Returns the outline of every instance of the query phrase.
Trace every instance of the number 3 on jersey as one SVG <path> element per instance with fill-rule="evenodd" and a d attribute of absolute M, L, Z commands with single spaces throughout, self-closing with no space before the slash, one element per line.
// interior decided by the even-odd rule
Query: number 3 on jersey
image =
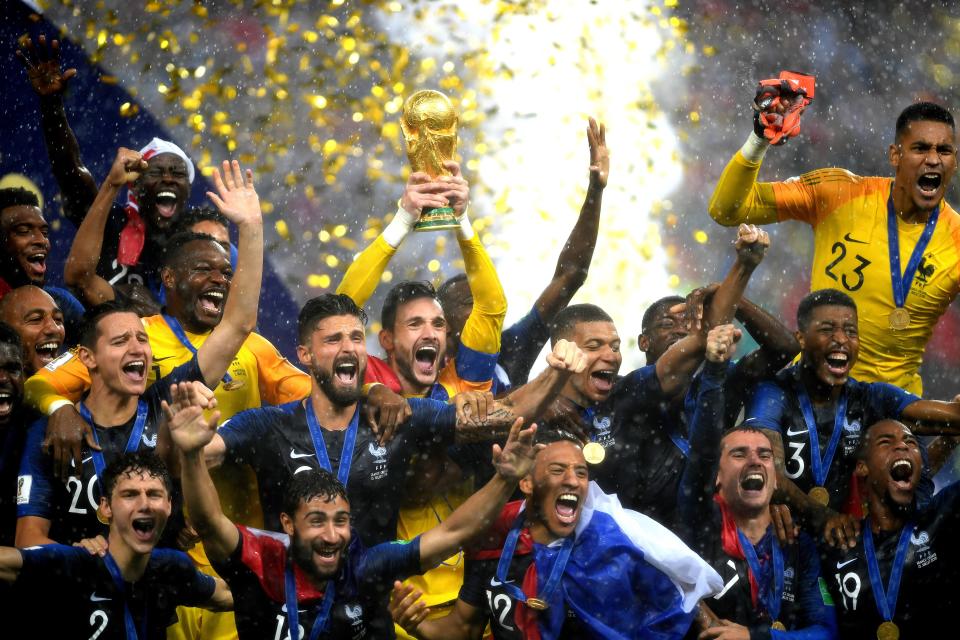
<path fill-rule="evenodd" d="M 847 255 L 847 249 L 845 244 L 841 242 L 835 242 L 831 249 L 831 253 L 836 257 L 825 267 L 825 274 L 834 280 L 840 282 L 846 290 L 853 292 L 858 290 L 864 285 L 864 269 L 871 264 L 871 261 L 858 254 L 852 256 L 858 263 L 851 271 L 842 273 L 838 276 L 834 271 Z"/>

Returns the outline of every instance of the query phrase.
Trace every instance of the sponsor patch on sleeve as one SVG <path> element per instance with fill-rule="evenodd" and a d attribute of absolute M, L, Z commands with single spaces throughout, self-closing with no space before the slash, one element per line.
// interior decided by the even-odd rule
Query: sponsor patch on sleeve
<path fill-rule="evenodd" d="M 32 484 L 32 475 L 18 475 L 17 490 L 17 504 L 21 505 L 29 503 Z"/>
<path fill-rule="evenodd" d="M 56 371 L 59 367 L 63 365 L 75 356 L 71 351 L 67 351 L 52 361 L 47 364 L 44 368 L 49 371 Z"/>

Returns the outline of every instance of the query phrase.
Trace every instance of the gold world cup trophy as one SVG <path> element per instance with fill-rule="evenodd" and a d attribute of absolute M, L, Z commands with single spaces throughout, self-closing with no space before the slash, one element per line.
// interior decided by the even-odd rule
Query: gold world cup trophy
<path fill-rule="evenodd" d="M 401 127 L 406 142 L 409 161 L 414 172 L 424 172 L 434 179 L 451 173 L 443 166 L 444 162 L 452 160 L 456 152 L 458 115 L 447 96 L 435 90 L 422 90 L 411 95 L 405 102 L 401 119 Z M 430 231 L 458 228 L 454 208 L 448 207 L 424 208 L 414 231 Z"/>

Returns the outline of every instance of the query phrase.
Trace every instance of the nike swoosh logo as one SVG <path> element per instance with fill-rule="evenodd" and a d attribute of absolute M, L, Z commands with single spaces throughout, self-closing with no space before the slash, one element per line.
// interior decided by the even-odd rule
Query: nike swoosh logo
<path fill-rule="evenodd" d="M 508 580 L 504 583 L 499 581 L 496 577 L 492 577 L 490 581 L 490 586 L 492 587 L 496 587 L 501 586 L 504 584 L 510 584 L 514 581 Z"/>
<path fill-rule="evenodd" d="M 301 453 L 296 453 L 295 450 L 291 449 L 290 456 L 291 459 L 295 459 L 307 457 L 311 457 L 315 454 L 308 453 L 306 453 L 300 454 Z"/>
<path fill-rule="evenodd" d="M 794 436 L 808 433 L 808 430 L 796 430 L 788 427 L 787 432 L 787 436 Z"/>
<path fill-rule="evenodd" d="M 852 243 L 865 244 L 869 244 L 865 241 L 857 240 L 851 237 L 850 233 L 848 232 L 844 237 L 845 240 Z"/>
<path fill-rule="evenodd" d="M 840 569 L 856 561 L 857 560 L 856 556 L 854 559 L 848 560 L 844 562 L 838 562 L 837 565 L 837 569 Z"/>
<path fill-rule="evenodd" d="M 178 356 L 170 355 L 172 356 L 158 357 L 154 357 L 153 360 L 155 362 L 159 362 L 171 359 L 176 357 Z"/>
<path fill-rule="evenodd" d="M 113 599 L 106 597 L 98 597 L 94 592 L 90 597 L 90 601 L 93 602 L 109 601 Z"/>

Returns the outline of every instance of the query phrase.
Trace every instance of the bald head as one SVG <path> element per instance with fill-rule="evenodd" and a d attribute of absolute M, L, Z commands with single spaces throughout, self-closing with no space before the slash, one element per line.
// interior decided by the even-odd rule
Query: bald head
<path fill-rule="evenodd" d="M 65 333 L 62 313 L 53 298 L 41 288 L 31 285 L 27 285 L 11 290 L 0 302 L 0 321 L 6 322 L 16 330 L 22 340 L 24 368 L 30 375 L 57 357 L 63 348 Z"/>

